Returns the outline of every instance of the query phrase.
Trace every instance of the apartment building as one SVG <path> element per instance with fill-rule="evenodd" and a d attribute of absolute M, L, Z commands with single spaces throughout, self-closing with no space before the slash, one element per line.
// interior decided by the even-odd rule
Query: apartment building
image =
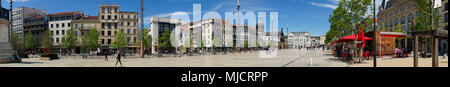
<path fill-rule="evenodd" d="M 36 8 L 20 7 L 18 8 L 14 8 L 12 11 L 12 30 L 13 32 L 17 32 L 20 38 L 21 37 L 24 35 L 24 29 L 25 19 L 31 18 L 32 17 L 41 16 L 46 14 L 44 9 L 44 11 L 43 11 Z"/>
<path fill-rule="evenodd" d="M 80 11 L 76 11 L 74 12 L 66 12 L 58 13 L 48 14 L 49 21 L 48 25 L 52 35 L 54 42 L 54 46 L 61 46 L 62 41 L 63 37 L 65 37 L 68 30 L 72 28 L 72 21 L 75 20 L 79 19 L 83 17 L 83 13 Z"/>
<path fill-rule="evenodd" d="M 98 16 L 88 16 L 86 15 L 80 18 L 81 19 L 72 20 L 72 23 L 71 28 L 74 29 L 74 32 L 78 39 L 78 43 L 76 44 L 80 44 L 83 43 L 81 38 L 84 36 L 86 36 L 89 31 L 89 30 L 93 29 L 97 29 L 100 33 L 99 37 L 100 36 L 101 37 L 105 35 L 105 33 L 104 31 L 100 31 L 101 29 L 101 24 Z M 100 39 L 99 44 L 105 44 L 106 42 L 103 38 L 103 40 Z"/>

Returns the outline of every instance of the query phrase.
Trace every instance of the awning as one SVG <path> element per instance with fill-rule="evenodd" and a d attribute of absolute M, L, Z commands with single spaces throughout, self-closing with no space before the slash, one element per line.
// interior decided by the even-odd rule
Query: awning
<path fill-rule="evenodd" d="M 408 35 L 403 34 L 405 33 L 393 32 L 380 32 L 381 37 L 405 37 Z"/>
<path fill-rule="evenodd" d="M 351 35 L 349 36 L 342 37 L 336 42 L 346 42 L 353 41 L 357 39 L 355 35 Z M 364 37 L 364 40 L 373 40 L 373 39 L 368 37 Z M 360 39 L 359 41 L 361 41 Z"/>

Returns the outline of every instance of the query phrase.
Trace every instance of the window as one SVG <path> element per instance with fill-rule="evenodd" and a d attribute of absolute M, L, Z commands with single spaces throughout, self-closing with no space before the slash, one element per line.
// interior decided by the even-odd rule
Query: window
<path fill-rule="evenodd" d="M 101 35 L 104 36 L 105 34 L 104 30 L 103 32 L 102 30 Z"/>
<path fill-rule="evenodd" d="M 131 18 L 129 14 L 127 18 Z"/>
<path fill-rule="evenodd" d="M 61 27 L 62 26 L 63 29 L 65 27 L 65 23 L 62 23 Z"/>
<path fill-rule="evenodd" d="M 54 28 L 54 25 L 52 23 L 50 27 L 53 28 Z"/>
<path fill-rule="evenodd" d="M 64 35 L 65 35 L 65 30 L 62 30 L 61 34 Z"/>
<path fill-rule="evenodd" d="M 445 10 L 448 11 L 448 3 L 446 3 L 445 6 Z"/>
<path fill-rule="evenodd" d="M 131 30 L 129 29 L 127 29 L 127 34 L 130 34 L 131 32 Z"/>
<path fill-rule="evenodd" d="M 406 17 L 404 15 L 401 19 L 401 24 L 405 24 L 406 22 Z"/>
<path fill-rule="evenodd" d="M 136 34 L 136 30 L 133 30 L 134 33 L 132 34 Z"/>
<path fill-rule="evenodd" d="M 104 14 L 103 16 L 102 14 L 101 19 L 104 20 L 105 18 Z"/>
<path fill-rule="evenodd" d="M 408 22 L 412 22 L 414 20 L 414 16 L 415 15 L 411 14 L 408 16 Z"/>
<path fill-rule="evenodd" d="M 51 31 L 51 35 L 53 36 L 54 35 L 54 31 Z"/>
<path fill-rule="evenodd" d="M 447 12 L 444 16 L 444 21 L 447 22 L 448 22 L 448 14 Z"/>
<path fill-rule="evenodd" d="M 101 12 L 104 13 L 105 13 L 105 9 L 103 8 L 101 8 Z"/>
<path fill-rule="evenodd" d="M 108 29 L 111 29 L 112 27 L 111 23 L 108 23 Z"/>
<path fill-rule="evenodd" d="M 71 27 L 71 23 L 68 23 L 68 27 Z"/>
<path fill-rule="evenodd" d="M 103 44 L 105 44 L 105 39 L 102 39 L 101 42 Z"/>
<path fill-rule="evenodd" d="M 115 21 L 116 20 L 118 19 L 116 14 L 114 17 Z"/>
<path fill-rule="evenodd" d="M 124 17 L 125 16 L 121 15 L 121 18 L 124 19 Z"/>
<path fill-rule="evenodd" d="M 133 39 L 134 43 L 138 42 L 137 41 L 137 38 L 135 36 Z"/>
<path fill-rule="evenodd" d="M 130 37 L 127 37 L 127 42 L 130 43 L 131 42 L 130 39 L 131 41 Z"/>
<path fill-rule="evenodd" d="M 111 10 L 111 8 L 108 8 L 108 13 L 112 13 Z"/>
<path fill-rule="evenodd" d="M 115 22 L 114 29 L 118 29 L 117 26 L 118 28 L 118 24 L 116 23 Z"/>
<path fill-rule="evenodd" d="M 59 28 L 59 24 L 56 24 L 56 28 Z"/>
<path fill-rule="evenodd" d="M 108 39 L 107 44 L 111 44 L 111 39 Z"/>
<path fill-rule="evenodd" d="M 60 38 L 56 38 L 56 43 L 59 43 L 60 40 L 58 39 Z"/>
<path fill-rule="evenodd" d="M 108 20 L 111 20 L 111 15 L 106 16 L 108 17 Z"/>
<path fill-rule="evenodd" d="M 118 8 L 114 8 L 115 13 L 118 13 Z"/>
<path fill-rule="evenodd" d="M 130 26 L 130 22 L 127 22 L 127 26 Z"/>
<path fill-rule="evenodd" d="M 59 31 L 57 29 L 56 31 L 56 35 L 59 35 Z"/>
<path fill-rule="evenodd" d="M 108 30 L 108 36 L 111 36 L 112 35 L 110 30 L 109 32 Z"/>

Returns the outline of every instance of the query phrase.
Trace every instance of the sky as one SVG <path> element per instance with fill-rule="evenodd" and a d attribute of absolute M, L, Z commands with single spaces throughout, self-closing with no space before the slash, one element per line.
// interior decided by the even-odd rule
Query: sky
<path fill-rule="evenodd" d="M 271 11 L 272 12 L 278 12 L 279 22 L 278 29 L 289 26 L 289 32 L 297 32 L 306 31 L 315 36 L 320 36 L 326 34 L 330 27 L 328 20 L 329 17 L 337 6 L 339 0 L 240 0 L 241 9 L 244 13 L 250 11 L 257 13 L 258 12 L 266 12 L 268 18 Z M 237 6 L 237 0 L 144 0 L 144 20 L 146 28 L 150 26 L 149 22 L 151 17 L 170 17 L 171 14 L 176 14 L 184 12 L 190 15 L 192 21 L 193 4 L 202 4 L 202 14 L 212 11 L 218 12 L 223 17 L 225 16 L 225 12 L 234 12 Z M 29 7 L 41 9 L 46 9 L 48 13 L 53 13 L 77 11 L 81 11 L 92 16 L 97 16 L 98 14 L 100 4 L 120 4 L 119 10 L 124 11 L 129 11 L 140 12 L 139 8 L 140 6 L 140 0 L 14 0 L 14 8 L 19 7 Z M 2 0 L 2 6 L 9 9 L 9 0 Z M 266 28 L 270 28 L 270 24 L 266 23 Z M 376 1 L 381 2 L 381 0 Z"/>

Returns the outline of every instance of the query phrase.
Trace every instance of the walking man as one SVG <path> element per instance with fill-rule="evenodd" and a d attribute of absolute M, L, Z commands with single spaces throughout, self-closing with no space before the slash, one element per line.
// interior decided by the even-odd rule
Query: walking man
<path fill-rule="evenodd" d="M 108 51 L 105 51 L 103 52 L 105 57 L 105 61 L 108 61 Z"/>
<path fill-rule="evenodd" d="M 116 57 L 117 60 L 115 65 L 116 67 L 119 62 L 121 67 L 122 65 L 123 67 L 121 60 L 121 52 L 119 51 L 117 55 L 117 59 Z"/>

